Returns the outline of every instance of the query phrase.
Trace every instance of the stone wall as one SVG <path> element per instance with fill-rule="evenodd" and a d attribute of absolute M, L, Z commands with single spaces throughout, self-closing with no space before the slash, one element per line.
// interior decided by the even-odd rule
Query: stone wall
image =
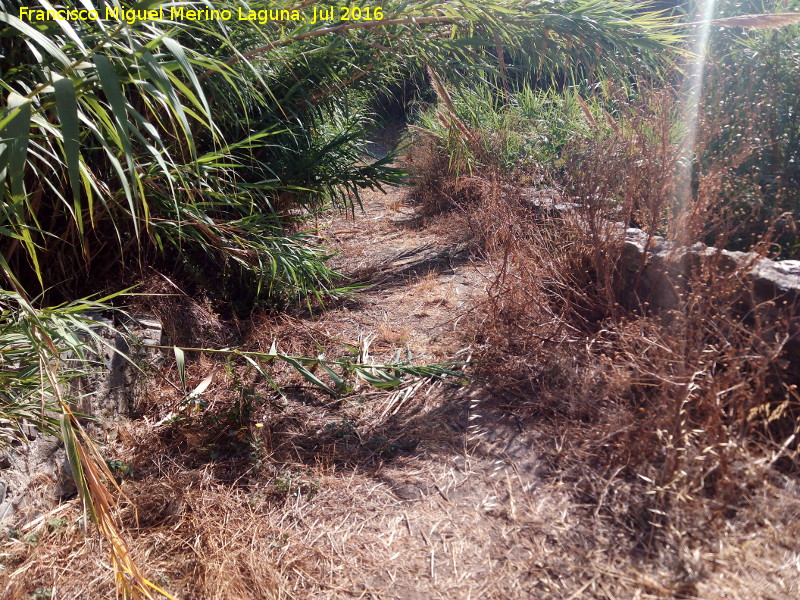
<path fill-rule="evenodd" d="M 741 281 L 742 297 L 754 304 L 774 303 L 775 307 L 786 304 L 800 304 L 800 260 L 773 261 L 754 253 L 723 250 L 698 243 L 688 248 L 677 248 L 659 237 L 654 237 L 648 242 L 648 236 L 643 230 L 631 228 L 626 230 L 620 268 L 630 296 L 626 300 L 639 303 L 645 302 L 655 309 L 670 309 L 676 306 L 682 281 L 686 280 L 691 273 L 701 268 L 714 268 L 726 272 L 740 271 L 745 274 Z"/>
<path fill-rule="evenodd" d="M 650 311 L 671 310 L 679 307 L 681 292 L 692 274 L 702 269 L 714 269 L 733 275 L 733 294 L 746 317 L 745 324 L 758 318 L 763 336 L 768 340 L 788 334 L 781 357 L 785 360 L 791 379 L 800 380 L 800 286 L 800 260 L 773 261 L 754 253 L 723 250 L 698 243 L 688 248 L 676 248 L 658 237 L 648 241 L 646 233 L 638 229 L 626 229 L 620 268 L 622 276 L 622 301 L 633 307 L 643 307 Z"/>
<path fill-rule="evenodd" d="M 743 309 L 757 314 L 767 328 L 775 332 L 787 309 L 795 316 L 789 327 L 790 337 L 785 346 L 784 356 L 790 363 L 792 372 L 800 379 L 800 281 L 800 260 L 773 261 L 754 253 L 723 250 L 698 243 L 688 247 L 678 247 L 658 236 L 649 237 L 642 229 L 626 228 L 623 224 L 607 222 L 603 229 L 611 236 L 619 236 L 619 241 L 623 244 L 619 266 L 621 302 L 631 308 L 652 311 L 672 310 L 680 306 L 680 295 L 693 273 L 698 273 L 700 269 L 713 269 L 732 274 L 736 289 L 732 290 Z M 564 217 L 568 215 L 580 223 L 579 205 L 564 201 L 557 190 L 537 190 L 532 188 L 523 192 L 524 201 L 542 218 Z"/>
<path fill-rule="evenodd" d="M 92 314 L 92 319 L 98 324 L 92 327 L 100 340 L 87 340 L 91 374 L 72 382 L 65 393 L 74 403 L 76 412 L 91 416 L 87 423 L 87 428 L 93 437 L 102 441 L 115 434 L 114 423 L 129 417 L 134 409 L 136 383 L 141 374 L 136 364 L 156 361 L 161 354 L 152 347 L 161 344 L 162 334 L 161 324 L 157 319 L 142 317 L 117 322 Z M 56 437 L 40 435 L 33 426 L 25 426 L 25 432 L 30 441 L 26 444 L 0 449 L 0 531 L 18 528 L 53 508 L 62 500 L 74 496 L 76 490 L 62 443 Z"/>
<path fill-rule="evenodd" d="M 625 228 L 623 224 L 608 222 L 610 234 L 624 237 L 620 269 L 623 279 L 624 301 L 632 305 L 645 305 L 655 310 L 676 308 L 681 284 L 693 270 L 709 265 L 729 272 L 740 270 L 747 273 L 741 284 L 741 294 L 754 304 L 772 303 L 777 307 L 785 304 L 800 306 L 800 260 L 773 261 L 754 253 L 723 250 L 699 243 L 687 248 L 680 248 L 658 236 L 650 237 L 641 229 Z M 578 204 L 564 201 L 557 189 L 522 189 L 522 197 L 534 211 L 545 217 L 572 215 L 580 220 Z"/>

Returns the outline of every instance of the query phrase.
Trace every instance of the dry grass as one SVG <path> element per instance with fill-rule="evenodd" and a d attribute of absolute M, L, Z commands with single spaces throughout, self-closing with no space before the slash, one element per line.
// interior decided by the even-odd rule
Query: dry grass
<path fill-rule="evenodd" d="M 787 436 L 780 419 L 759 431 L 751 407 L 773 408 L 775 338 L 762 340 L 745 327 L 730 290 L 739 274 L 700 270 L 688 285 L 682 312 L 663 316 L 633 310 L 616 301 L 620 283 L 612 266 L 621 247 L 615 242 L 594 246 L 604 232 L 585 227 L 587 217 L 544 218 L 522 197 L 489 175 L 472 179 L 477 192 L 468 205 L 419 222 L 405 206 L 380 196 L 368 199 L 362 228 L 339 220 L 330 229 L 344 252 L 339 267 L 375 285 L 362 295 L 315 315 L 259 315 L 235 328 L 245 348 L 267 350 L 275 338 L 283 351 L 300 354 L 360 345 L 368 337 L 378 358 L 392 358 L 398 344 L 407 345 L 421 361 L 472 357 L 484 383 L 464 389 L 417 382 L 393 392 L 363 389 L 341 401 L 309 389 L 290 369 L 275 372 L 283 391 L 276 391 L 245 368 L 201 355 L 187 357 L 189 385 L 215 373 L 204 410 L 155 426 L 179 402 L 174 389 L 159 379 L 151 379 L 139 402 L 143 419 L 126 425 L 106 448 L 106 455 L 131 466 L 119 512 L 146 575 L 183 599 L 348 598 L 534 598 L 568 600 L 588 598 L 789 598 L 800 592 L 796 539 L 800 497 L 792 457 L 777 451 Z M 9 600 L 29 600 L 37 590 L 55 590 L 57 598 L 102 600 L 114 596 L 111 574 L 99 567 L 107 553 L 101 543 L 83 536 L 74 503 L 43 520 L 34 540 L 28 531 L 2 545 L 0 589 Z M 176 379 L 173 366 L 165 363 L 162 375 Z"/>
<path fill-rule="evenodd" d="M 666 275 L 677 303 L 663 312 L 648 308 L 645 298 L 631 302 L 630 283 L 620 273 L 623 246 L 618 223 L 641 226 L 651 235 L 666 233 L 683 244 L 695 242 L 712 229 L 719 240 L 730 236 L 728 215 L 714 212 L 716 199 L 736 185 L 729 176 L 746 152 L 706 167 L 697 180 L 695 197 L 682 215 L 670 215 L 678 148 L 669 139 L 670 98 L 658 95 L 623 124 L 628 131 L 569 150 L 570 173 L 562 192 L 580 206 L 575 212 L 547 215 L 488 175 L 478 198 L 457 206 L 460 220 L 495 272 L 488 296 L 471 321 L 479 368 L 503 409 L 552 439 L 536 445 L 549 467 L 546 477 L 569 483 L 577 511 L 577 533 L 595 549 L 585 586 L 573 597 L 631 597 L 747 597 L 787 597 L 784 590 L 798 590 L 798 571 L 776 566 L 797 564 L 797 552 L 784 548 L 759 559 L 748 548 L 750 543 L 766 544 L 780 532 L 775 523 L 790 524 L 786 511 L 796 510 L 797 435 L 800 403 L 787 351 L 796 309 L 787 306 L 776 320 L 764 320 L 764 308 L 740 292 L 752 262 L 732 270 L 718 258 Z M 752 558 L 754 574 L 743 575 L 742 565 Z M 637 576 L 607 563 L 635 566 Z M 747 543 L 740 532 L 749 531 L 753 542 Z"/>
<path fill-rule="evenodd" d="M 376 323 L 375 328 L 379 340 L 394 345 L 401 345 L 409 340 L 411 336 L 411 329 L 407 326 L 403 325 L 399 326 L 391 324 L 387 314 L 383 321 Z"/>
<path fill-rule="evenodd" d="M 448 564 L 463 568 L 458 557 L 472 547 L 467 537 L 450 554 L 448 541 L 434 558 L 433 583 L 415 584 L 417 570 L 430 571 L 430 548 L 424 537 L 436 544 L 437 524 L 450 508 L 429 512 L 418 503 L 432 501 L 438 507 L 434 475 L 443 491 L 452 485 L 450 458 L 464 453 L 462 436 L 453 432 L 467 430 L 461 408 L 445 402 L 450 390 L 419 380 L 390 393 L 363 388 L 345 400 L 333 399 L 309 387 L 294 371 L 277 366 L 273 374 L 282 387 L 279 393 L 247 367 L 199 353 L 187 353 L 187 379 L 191 387 L 211 373 L 214 377 L 199 409 L 179 410 L 177 419 L 163 420 L 181 406 L 181 398 L 165 379 L 178 380 L 170 357 L 140 393 L 137 410 L 144 419 L 123 427 L 105 449 L 106 456 L 132 468 L 132 476 L 124 476 L 120 511 L 138 560 L 150 578 L 182 598 L 275 598 L 344 597 L 396 587 L 398 597 L 413 597 L 417 589 L 434 590 L 448 582 Z M 377 360 L 394 358 L 397 342 L 412 349 L 417 361 L 452 358 L 458 336 L 452 332 L 450 305 L 443 301 L 457 285 L 464 304 L 469 268 L 457 273 L 441 259 L 437 235 L 404 226 L 408 211 L 391 217 L 380 195 L 368 206 L 367 227 L 354 233 L 345 221 L 331 228 L 361 252 L 351 252 L 347 270 L 369 272 L 381 285 L 316 315 L 261 314 L 234 326 L 197 306 L 210 327 L 235 332 L 236 341 L 249 350 L 268 350 L 276 338 L 282 352 L 312 356 L 324 348 L 330 359 L 347 353 L 346 345 L 361 347 L 382 322 L 387 340 L 374 339 L 370 347 Z M 27 599 L 38 590 L 69 598 L 112 598 L 114 593 L 109 573 L 96 570 L 105 551 L 100 544 L 86 540 L 74 520 L 78 515 L 73 505 L 68 520 L 31 538 L 5 543 L 0 570 L 2 597 Z M 188 299 L 178 293 L 155 300 L 141 309 L 169 318 L 178 315 Z M 170 338 L 194 343 L 197 330 L 180 330 L 183 320 L 171 319 Z M 464 590 L 476 585 L 470 576 L 459 584 Z M 476 571 L 488 579 L 489 564 Z M 491 553 L 483 549 L 478 555 L 488 561 Z"/>
<path fill-rule="evenodd" d="M 400 461 L 376 474 L 320 472 L 314 477 L 319 487 L 313 492 L 275 496 L 268 485 L 219 485 L 217 474 L 207 467 L 189 471 L 165 460 L 151 476 L 126 484 L 126 490 L 139 507 L 139 528 L 126 508 L 138 560 L 147 564 L 151 577 L 188 599 L 341 598 L 354 597 L 419 598 L 689 598 L 788 598 L 797 595 L 797 550 L 792 540 L 796 532 L 797 493 L 785 478 L 772 481 L 742 511 L 749 513 L 726 531 L 713 552 L 700 543 L 707 531 L 698 530 L 656 569 L 646 565 L 653 562 L 616 554 L 612 549 L 627 542 L 605 510 L 615 504 L 614 489 L 599 504 L 582 508 L 575 505 L 574 488 L 570 481 L 556 478 L 545 484 L 531 474 L 544 468 L 537 460 L 525 457 L 531 438 L 509 446 L 513 430 L 498 426 L 492 440 L 474 430 L 467 453 L 450 447 L 451 462 L 424 455 Z M 8 550 L 24 573 L 17 572 L 5 598 L 23 600 L 36 588 L 56 588 L 64 598 L 113 598 L 108 575 L 96 569 L 104 553 L 72 524 L 43 532 L 36 542 L 16 542 Z M 760 503 L 771 502 L 781 494 L 783 515 L 773 514 L 769 523 L 759 512 Z M 595 512 L 594 527 L 587 528 L 585 514 Z M 60 518 L 78 516 L 74 509 Z"/>
<path fill-rule="evenodd" d="M 151 479 L 126 485 L 139 507 L 139 529 L 130 523 L 138 558 L 147 563 L 154 576 L 184 598 L 222 599 L 307 598 L 331 598 L 367 595 L 406 598 L 481 597 L 487 590 L 502 591 L 508 597 L 522 597 L 529 562 L 536 552 L 528 538 L 530 529 L 549 530 L 559 507 L 548 493 L 546 503 L 522 493 L 517 477 L 511 471 L 498 471 L 502 476 L 495 482 L 469 470 L 469 461 L 459 470 L 434 464 L 436 471 L 429 475 L 430 462 L 411 461 L 380 472 L 380 481 L 360 473 L 317 475 L 318 491 L 269 500 L 270 491 L 258 487 L 236 488 L 215 484 L 216 474 L 207 470 L 187 471 L 164 465 L 155 488 Z M 28 565 L 24 578 L 18 574 L 7 598 L 26 598 L 24 591 L 32 586 L 56 588 L 64 598 L 108 598 L 114 593 L 94 573 L 99 548 L 83 541 L 80 533 L 69 528 L 61 533 L 44 535 L 36 545 L 17 544 L 14 557 Z M 513 504 L 512 515 L 502 505 L 510 500 Z M 45 565 L 57 563 L 67 568 L 54 570 Z M 487 522 L 480 529 L 474 526 L 477 519 Z"/>

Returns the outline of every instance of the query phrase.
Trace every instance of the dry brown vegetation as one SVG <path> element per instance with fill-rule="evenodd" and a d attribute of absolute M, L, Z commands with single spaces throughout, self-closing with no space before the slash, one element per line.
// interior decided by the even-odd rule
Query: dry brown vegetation
<path fill-rule="evenodd" d="M 682 249 L 712 231 L 718 241 L 735 235 L 732 216 L 719 208 L 719 199 L 749 186 L 732 175 L 750 151 L 744 147 L 703 168 L 686 208 L 678 213 L 671 205 L 680 150 L 671 139 L 674 99 L 662 91 L 630 110 L 622 122 L 610 121 L 613 134 L 575 143 L 567 151 L 560 189 L 524 192 L 500 180 L 490 164 L 484 175 L 473 173 L 465 185 L 482 192 L 465 200 L 459 193 L 462 185 L 444 170 L 437 181 L 425 167 L 419 194 L 425 213 L 443 209 L 441 193 L 486 260 L 493 278 L 486 299 L 471 318 L 478 369 L 501 407 L 541 434 L 536 448 L 547 467 L 541 475 L 568 485 L 577 513 L 579 541 L 602 559 L 589 570 L 585 586 L 565 597 L 721 597 L 785 598 L 798 593 L 796 531 L 797 495 L 798 374 L 789 357 L 795 356 L 797 307 L 781 304 L 781 298 L 760 303 L 741 291 L 748 272 L 768 248 L 769 234 L 763 236 L 750 259 L 734 268 L 718 254 L 700 265 L 681 259 Z M 625 226 L 645 229 L 647 247 L 661 234 L 676 242 L 673 256 L 684 267 L 667 274 L 660 288 L 671 298 L 637 298 L 622 271 Z M 668 577 L 656 586 L 644 576 L 631 588 L 619 588 L 621 574 L 608 564 L 625 564 Z M 697 145 L 710 144 L 721 123 L 702 122 Z M 553 203 L 573 202 L 571 210 L 552 210 Z M 752 543 L 764 550 L 758 558 L 748 551 Z M 437 154 L 431 143 L 427 155 Z"/>
<path fill-rule="evenodd" d="M 465 481 L 451 459 L 464 455 L 469 401 L 462 387 L 412 380 L 399 390 L 358 389 L 345 399 L 332 398 L 309 387 L 293 369 L 274 369 L 279 391 L 240 364 L 200 353 L 187 353 L 187 378 L 192 385 L 212 373 L 213 381 L 199 404 L 180 411 L 178 418 L 163 420 L 181 405 L 179 393 L 165 379 L 176 381 L 175 365 L 170 358 L 141 390 L 137 410 L 140 417 L 106 441 L 105 455 L 132 470 L 120 473 L 124 495 L 119 508 L 137 563 L 144 565 L 151 580 L 185 599 L 350 597 L 371 590 L 393 590 L 398 597 L 432 596 L 440 585 L 451 586 L 456 596 L 468 595 L 471 588 L 491 585 L 491 551 L 469 542 L 482 536 L 481 531 L 468 532 L 476 516 L 446 504 L 440 494 Z M 418 363 L 451 359 L 461 339 L 454 323 L 474 296 L 474 271 L 439 234 L 422 228 L 399 194 L 373 196 L 360 223 L 337 217 L 324 234 L 345 252 L 338 267 L 372 285 L 360 296 L 333 303 L 315 314 L 261 314 L 244 323 L 225 323 L 202 303 L 185 297 L 161 278 L 149 283 L 150 290 L 175 295 L 143 299 L 143 309 L 161 316 L 171 339 L 191 346 L 207 338 L 253 350 L 268 350 L 275 339 L 283 352 L 314 356 L 324 348 L 329 358 L 348 353 L 347 346 L 365 349 L 377 360 L 388 360 L 410 349 Z M 112 598 L 114 593 L 110 571 L 99 568 L 107 552 L 98 541 L 87 541 L 78 521 L 79 507 L 73 500 L 3 546 L 2 588 L 6 597 L 26 600 L 38 591 L 68 598 Z M 464 538 L 441 549 L 437 521 L 452 513 L 455 520 L 447 539 Z M 480 470 L 481 502 L 496 485 Z M 417 571 L 431 573 L 434 580 L 419 583 Z M 458 579 L 450 566 L 462 570 Z"/>
<path fill-rule="evenodd" d="M 0 541 L 0 597 L 12 600 L 150 598 L 145 578 L 183 599 L 425 598 L 764 598 L 800 598 L 798 443 L 800 411 L 797 306 L 743 291 L 754 264 L 777 249 L 798 256 L 794 211 L 798 206 L 797 42 L 779 31 L 768 37 L 711 35 L 695 25 L 778 27 L 797 23 L 796 15 L 746 15 L 688 24 L 708 51 L 684 57 L 683 27 L 648 11 L 646 2 L 485 2 L 390 2 L 385 23 L 368 16 L 353 24 L 198 22 L 189 35 L 152 21 L 98 29 L 87 22 L 26 24 L 6 18 L 0 78 L 8 96 L 0 116 L 0 178 L 3 206 L 0 269 L 10 289 L 0 291 L 0 429 L 24 443 L 35 413 L 44 427 L 48 394 L 58 399 L 63 438 L 80 498 L 60 497 L 60 506 L 23 525 L 35 509 L 0 491 L 19 527 Z M 71 408 L 65 393 L 80 350 L 86 308 L 111 311 L 117 295 L 45 309 L 51 302 L 123 286 L 146 279 L 131 310 L 158 317 L 174 353 L 136 348 L 143 372 L 131 420 L 86 426 L 103 450 L 96 453 Z M 407 118 L 417 82 L 430 102 L 412 126 L 417 136 L 405 162 L 417 177 L 410 192 L 368 193 L 358 220 L 325 213 L 324 206 L 361 207 L 360 191 L 400 183 L 405 175 L 388 162 L 395 139 L 366 142 L 373 107 Z M 342 380 L 321 356 L 367 362 L 458 362 L 468 378 L 425 379 L 423 368 L 391 390 L 368 387 L 368 369 L 340 363 Z M 664 274 L 634 262 L 623 235 L 629 226 L 642 228 L 641 247 L 666 249 Z M 687 133 L 677 100 L 703 79 L 698 135 Z M 798 8 L 783 1 L 719 3 L 722 11 Z M 701 241 L 753 251 L 745 261 L 691 247 Z M 341 272 L 365 287 L 350 297 L 337 288 Z M 672 60 L 708 62 L 699 78 Z M 37 473 L 38 494 L 61 474 Z M 250 4 L 295 7 L 289 0 L 250 0 Z M 11 468 L 17 445 L 0 457 L 1 469 Z M 87 514 L 100 526 L 102 540 L 88 533 Z M 313 384 L 313 368 L 335 383 Z M 688 82 L 680 94 L 668 86 L 680 78 Z M 365 147 L 388 159 L 364 160 Z"/>
<path fill-rule="evenodd" d="M 277 373 L 284 392 L 280 394 L 242 369 L 205 356 L 190 357 L 189 381 L 215 374 L 203 412 L 154 427 L 177 403 L 174 389 L 155 378 L 144 391 L 139 408 L 145 419 L 124 427 L 105 452 L 133 469 L 122 481 L 126 498 L 119 506 L 136 558 L 153 580 L 184 598 L 228 599 L 370 597 L 379 598 L 721 598 L 788 598 L 797 590 L 796 517 L 799 508 L 796 478 L 784 469 L 788 457 L 765 453 L 766 436 L 745 436 L 729 407 L 767 406 L 756 393 L 769 365 L 751 357 L 770 350 L 735 326 L 733 306 L 708 306 L 707 294 L 690 293 L 694 312 L 671 317 L 638 314 L 606 300 L 615 280 L 601 281 L 593 266 L 597 258 L 578 217 L 546 221 L 519 196 L 486 177 L 474 208 L 419 220 L 408 207 L 397 213 L 398 195 L 372 197 L 360 226 L 336 224 L 328 230 L 347 252 L 339 265 L 377 285 L 363 295 L 314 317 L 262 315 L 245 325 L 245 348 L 268 347 L 276 337 L 287 351 L 310 354 L 319 346 L 357 345 L 381 323 L 408 339 L 374 339 L 372 349 L 383 357 L 406 345 L 426 360 L 440 360 L 472 341 L 480 383 L 464 389 L 417 383 L 398 393 L 364 390 L 342 403 L 308 389 L 294 372 Z M 67 598 L 113 598 L 111 573 L 99 567 L 106 552 L 99 541 L 86 539 L 78 524 L 79 508 L 73 501 L 4 547 L 6 596 L 28 600 L 40 588 Z M 205 315 L 203 335 L 226 326 L 200 305 L 190 310 Z M 719 405 L 711 394 L 746 381 Z M 727 276 L 703 285 L 725 286 Z M 611 243 L 599 256 L 620 251 Z M 177 314 L 167 303 L 163 315 Z"/>
<path fill-rule="evenodd" d="M 782 369 L 791 306 L 783 319 L 768 324 L 737 290 L 745 272 L 710 262 L 675 284 L 681 295 L 675 308 L 662 311 L 630 301 L 618 265 L 624 248 L 615 221 L 637 224 L 655 234 L 671 183 L 662 172 L 674 157 L 657 135 L 602 139 L 603 151 L 577 147 L 572 154 L 573 176 L 558 189 L 523 190 L 492 169 L 453 179 L 433 147 L 416 147 L 415 164 L 426 176 L 408 198 L 401 191 L 370 196 L 358 222 L 336 217 L 322 235 L 342 252 L 334 266 L 372 286 L 317 313 L 261 314 L 244 323 L 224 323 L 205 304 L 176 295 L 144 307 L 166 321 L 170 337 L 190 345 L 197 336 L 267 351 L 275 338 L 284 352 L 309 355 L 365 346 L 381 360 L 409 350 L 421 361 L 467 360 L 475 381 L 467 387 L 415 380 L 396 392 L 365 389 L 339 400 L 309 388 L 293 369 L 276 370 L 277 391 L 244 366 L 197 353 L 188 357 L 190 383 L 215 375 L 202 406 L 162 423 L 181 400 L 163 378 L 151 378 L 140 395 L 140 420 L 125 425 L 106 445 L 106 454 L 132 470 L 120 473 L 124 494 L 119 509 L 136 559 L 152 580 L 184 599 L 349 598 L 554 598 L 789 598 L 800 594 L 797 539 L 800 498 L 796 474 L 796 375 Z M 80 531 L 79 506 L 72 500 L 3 546 L 2 590 L 8 599 L 27 600 L 47 591 L 60 598 L 112 598 L 112 574 L 102 566 L 107 549 Z M 541 206 L 580 197 L 593 199 L 571 212 L 555 212 Z M 696 206 L 680 229 L 685 234 L 708 212 Z M 151 289 L 172 294 L 170 283 L 156 278 Z M 174 381 L 174 365 L 167 361 L 159 373 Z M 714 181 L 725 181 L 722 165 Z"/>

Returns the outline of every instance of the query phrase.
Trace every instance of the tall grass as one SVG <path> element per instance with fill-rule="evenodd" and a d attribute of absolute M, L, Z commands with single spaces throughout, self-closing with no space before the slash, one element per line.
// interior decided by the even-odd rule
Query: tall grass
<path fill-rule="evenodd" d="M 307 237 L 286 235 L 284 219 L 287 208 L 358 201 L 359 189 L 400 181 L 388 158 L 356 161 L 367 120 L 357 99 L 384 88 L 397 74 L 429 65 L 446 78 L 493 72 L 500 57 L 491 55 L 488 44 L 519 53 L 541 37 L 559 61 L 568 56 L 584 65 L 628 64 L 637 52 L 653 52 L 671 38 L 656 20 L 624 12 L 620 6 L 573 0 L 557 7 L 504 0 L 488 5 L 454 2 L 386 2 L 383 20 L 325 23 L 305 21 L 269 22 L 262 26 L 246 21 L 41 22 L 34 27 L 15 16 L 22 3 L 6 0 L 7 12 L 0 14 L 8 32 L 1 79 L 8 98 L 0 119 L 4 142 L 0 156 L 3 196 L 3 273 L 27 289 L 52 293 L 78 289 L 88 273 L 95 277 L 118 263 L 140 265 L 159 260 L 174 269 L 182 266 L 206 285 L 257 289 L 269 295 L 302 295 L 331 285 L 320 255 L 309 248 Z M 229 0 L 214 5 L 218 9 L 296 8 L 293 1 L 248 3 Z M 48 9 L 50 3 L 23 4 Z M 168 9 L 173 3 L 150 2 Z"/>
<path fill-rule="evenodd" d="M 739 265 L 719 253 L 692 254 L 686 249 L 697 242 L 734 240 L 749 222 L 732 208 L 759 187 L 745 165 L 757 163 L 761 147 L 757 140 L 745 139 L 721 148 L 716 143 L 732 131 L 754 134 L 761 124 L 753 122 L 746 104 L 736 112 L 707 111 L 700 119 L 690 200 L 685 211 L 677 212 L 674 179 L 680 165 L 680 94 L 668 88 L 653 89 L 642 82 L 632 89 L 614 88 L 592 100 L 564 95 L 558 103 L 549 103 L 550 92 L 530 92 L 542 99 L 535 109 L 545 116 L 549 106 L 563 107 L 562 121 L 571 132 L 556 149 L 556 169 L 548 158 L 549 177 L 533 190 L 526 171 L 504 167 L 519 148 L 501 143 L 523 133 L 530 120 L 512 125 L 522 103 L 501 93 L 468 96 L 462 109 L 457 93 L 450 96 L 451 112 L 461 115 L 473 137 L 460 140 L 475 156 L 473 175 L 447 169 L 448 160 L 464 160 L 446 144 L 457 128 L 430 117 L 420 134 L 429 144 L 426 156 L 432 168 L 418 163 L 423 200 L 433 181 L 449 195 L 457 219 L 496 270 L 471 332 L 482 359 L 482 376 L 491 382 L 508 411 L 534 420 L 556 438 L 550 459 L 559 465 L 558 476 L 569 478 L 581 502 L 608 518 L 631 539 L 636 550 L 668 553 L 681 548 L 692 530 L 706 530 L 733 513 L 775 466 L 796 470 L 798 421 L 797 373 L 790 363 L 796 336 L 797 307 L 781 298 L 758 301 L 746 290 L 748 275 L 754 264 L 772 250 L 768 227 Z M 638 280 L 654 276 L 647 252 L 632 266 L 624 235 L 629 226 L 643 229 L 642 247 L 672 248 L 672 253 L 652 261 L 664 268 L 654 295 L 637 297 Z M 511 130 L 498 133 L 481 129 L 479 122 L 505 123 Z M 468 121 L 472 105 L 497 115 Z M 464 196 L 465 181 L 479 179 Z M 554 210 L 558 203 L 571 205 L 571 210 Z M 429 172 L 444 165 L 437 178 Z"/>
<path fill-rule="evenodd" d="M 551 87 L 541 89 L 528 84 L 521 85 L 506 99 L 500 90 L 489 83 L 444 93 L 452 95 L 451 108 L 441 103 L 420 114 L 411 129 L 414 134 L 433 143 L 448 159 L 448 170 L 452 176 L 467 175 L 486 169 L 497 169 L 506 174 L 526 174 L 532 179 L 542 179 L 547 173 L 555 173 L 563 166 L 562 153 L 564 147 L 576 137 L 587 137 L 598 132 L 589 128 L 590 123 L 603 118 L 601 105 L 593 99 L 582 100 L 574 87 L 564 92 Z M 459 128 L 450 125 L 454 118 L 463 126 Z"/>
<path fill-rule="evenodd" d="M 800 1 L 749 0 L 732 3 L 722 3 L 720 7 L 721 16 L 725 17 L 739 14 L 766 13 L 764 27 L 750 30 L 732 29 L 719 30 L 712 36 L 710 53 L 712 60 L 708 78 L 704 109 L 710 113 L 719 111 L 731 115 L 747 114 L 747 120 L 740 118 L 719 131 L 699 158 L 701 162 L 713 161 L 725 153 L 735 153 L 743 147 L 752 146 L 752 151 L 737 169 L 739 174 L 750 178 L 749 192 L 746 196 L 731 194 L 720 199 L 748 223 L 728 242 L 740 250 L 755 242 L 772 227 L 776 227 L 776 240 L 784 258 L 796 258 L 800 250 L 796 240 L 797 217 L 800 212 L 800 137 L 796 117 L 800 108 L 795 83 L 800 75 Z M 783 21 L 769 22 L 770 12 L 785 15 Z"/>

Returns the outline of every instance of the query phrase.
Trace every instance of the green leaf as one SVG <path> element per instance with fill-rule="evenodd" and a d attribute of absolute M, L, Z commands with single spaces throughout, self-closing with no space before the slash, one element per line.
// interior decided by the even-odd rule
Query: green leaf
<path fill-rule="evenodd" d="M 81 179 L 80 172 L 81 152 L 79 140 L 79 125 L 77 101 L 73 81 L 68 78 L 59 78 L 54 84 L 56 106 L 61 126 L 65 158 L 73 199 L 75 217 L 80 233 L 84 233 L 83 219 L 80 199 L 81 195 Z"/>
<path fill-rule="evenodd" d="M 92 59 L 96 67 L 102 88 L 111 107 L 112 114 L 118 134 L 118 141 L 121 146 L 126 158 L 130 178 L 138 183 L 133 152 L 128 133 L 128 104 L 121 91 L 121 84 L 113 65 L 109 58 L 103 55 L 95 54 Z M 139 236 L 138 211 L 133 197 L 129 195 L 128 200 L 132 217 L 132 223 L 136 235 Z M 136 185 L 132 189 L 138 189 Z"/>
<path fill-rule="evenodd" d="M 19 110 L 8 123 L 3 132 L 3 137 L 7 140 L 9 156 L 8 161 L 9 176 L 11 183 L 11 189 L 15 202 L 22 202 L 24 194 L 24 174 L 30 136 L 31 101 L 14 92 L 10 92 L 8 99 L 8 105 L 11 110 Z"/>
<path fill-rule="evenodd" d="M 348 386 L 344 378 L 340 377 L 336 372 L 327 365 L 321 362 L 321 366 L 334 383 L 336 390 L 339 394 L 345 393 L 348 389 Z"/>
<path fill-rule="evenodd" d="M 335 396 L 337 391 L 326 384 L 307 369 L 295 358 L 284 355 L 280 355 L 279 358 L 288 363 L 308 381 Z"/>
<path fill-rule="evenodd" d="M 92 495 L 85 477 L 83 463 L 77 448 L 79 443 L 76 437 L 75 431 L 72 425 L 69 414 L 62 412 L 59 418 L 61 429 L 61 437 L 64 443 L 66 455 L 69 463 L 73 478 L 84 506 L 91 518 L 95 523 L 97 518 L 92 500 Z"/>
<path fill-rule="evenodd" d="M 166 95 L 169 100 L 170 105 L 180 123 L 190 149 L 192 159 L 196 161 L 197 157 L 197 153 L 194 140 L 183 106 L 174 89 L 167 74 L 149 51 L 145 51 L 141 55 L 147 69 L 153 78 L 159 89 Z"/>
<path fill-rule="evenodd" d="M 71 62 L 67 56 L 47 35 L 16 17 L 6 12 L 0 12 L 0 22 L 4 21 L 12 27 L 32 40 L 64 66 L 68 66 Z"/>
<path fill-rule="evenodd" d="M 209 122 L 209 125 L 213 127 L 213 115 L 201 85 L 189 61 L 184 48 L 179 42 L 169 37 L 164 37 L 163 42 L 166 47 L 175 57 L 183 70 L 189 78 L 197 93 L 205 111 L 205 115 Z"/>

